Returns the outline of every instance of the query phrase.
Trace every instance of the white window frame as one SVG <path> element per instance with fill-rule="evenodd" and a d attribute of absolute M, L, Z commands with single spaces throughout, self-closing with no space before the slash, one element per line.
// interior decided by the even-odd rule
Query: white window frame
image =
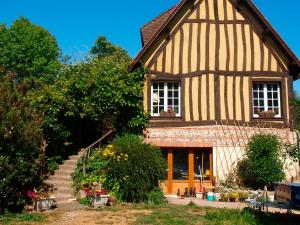
<path fill-rule="evenodd" d="M 151 116 L 155 117 L 159 117 L 160 116 L 160 112 L 156 113 L 153 113 L 153 83 L 164 83 L 164 111 L 168 112 L 168 83 L 178 83 L 178 114 L 177 112 L 176 117 L 180 117 L 181 115 L 181 82 L 179 81 L 153 81 L 151 84 Z"/>
<path fill-rule="evenodd" d="M 252 107 L 253 117 L 255 118 L 259 118 L 259 114 L 256 114 L 254 110 L 254 89 L 253 85 L 256 83 L 257 84 L 263 84 L 264 102 L 264 111 L 268 111 L 269 106 L 268 105 L 268 93 L 267 86 L 268 84 L 272 84 L 272 82 L 256 82 L 252 84 Z M 275 83 L 277 84 L 278 100 L 278 114 L 275 115 L 275 118 L 281 118 L 281 110 L 282 112 L 281 105 L 281 92 L 280 83 Z"/>

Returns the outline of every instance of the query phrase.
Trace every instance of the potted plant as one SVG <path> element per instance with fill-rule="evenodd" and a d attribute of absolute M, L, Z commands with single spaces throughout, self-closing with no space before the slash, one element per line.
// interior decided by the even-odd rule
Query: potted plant
<path fill-rule="evenodd" d="M 248 197 L 248 193 L 244 191 L 241 191 L 237 194 L 239 194 L 239 197 L 238 197 L 241 202 L 245 202 Z"/>
<path fill-rule="evenodd" d="M 54 200 L 56 199 L 54 195 L 53 197 L 52 191 L 49 188 L 45 187 L 46 188 L 41 188 L 41 189 L 37 191 L 34 189 L 33 191 L 29 191 L 27 192 L 27 196 L 31 199 L 33 204 L 34 210 L 43 211 L 48 210 L 55 206 L 56 201 Z"/>
<path fill-rule="evenodd" d="M 109 194 L 108 196 L 109 191 L 105 189 L 101 190 L 95 190 L 92 202 L 92 206 L 95 208 L 103 207 L 103 206 L 107 205 L 108 201 L 110 197 Z"/>
<path fill-rule="evenodd" d="M 238 200 L 239 196 L 238 192 L 234 191 L 230 193 L 229 197 L 229 201 L 231 202 L 235 202 L 237 198 Z"/>
<path fill-rule="evenodd" d="M 224 202 L 228 202 L 229 198 L 229 195 L 226 191 L 225 193 L 221 193 L 220 200 L 220 201 Z"/>

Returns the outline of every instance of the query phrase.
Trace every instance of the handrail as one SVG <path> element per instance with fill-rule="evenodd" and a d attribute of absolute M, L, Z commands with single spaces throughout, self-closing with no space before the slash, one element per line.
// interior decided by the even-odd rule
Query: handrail
<path fill-rule="evenodd" d="M 96 145 L 97 144 L 101 143 L 101 141 L 102 141 L 107 137 L 114 132 L 115 132 L 115 129 L 112 129 L 109 131 L 104 135 L 93 143 L 84 149 L 82 154 L 83 160 L 83 175 L 86 175 L 86 160 L 89 158 L 90 154 L 90 149 Z"/>

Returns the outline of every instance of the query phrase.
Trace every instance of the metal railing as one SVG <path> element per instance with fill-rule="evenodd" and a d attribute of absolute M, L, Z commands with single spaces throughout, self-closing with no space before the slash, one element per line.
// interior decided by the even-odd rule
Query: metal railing
<path fill-rule="evenodd" d="M 86 175 L 86 163 L 89 158 L 90 158 L 91 150 L 95 145 L 99 144 L 99 148 L 101 146 L 101 142 L 111 134 L 116 131 L 114 130 L 116 129 L 111 129 L 113 130 L 110 130 L 104 135 L 96 141 L 84 149 L 82 153 L 83 167 L 83 175 Z"/>

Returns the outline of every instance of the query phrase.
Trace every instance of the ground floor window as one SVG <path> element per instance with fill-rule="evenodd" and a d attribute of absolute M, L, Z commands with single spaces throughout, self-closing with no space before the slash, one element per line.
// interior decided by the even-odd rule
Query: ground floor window
<path fill-rule="evenodd" d="M 207 151 L 195 151 L 194 154 L 194 175 L 195 179 L 199 179 L 203 178 L 205 180 L 210 180 L 211 176 L 210 167 L 210 151 L 206 150 Z"/>
<path fill-rule="evenodd" d="M 163 155 L 167 160 L 168 164 L 167 179 L 162 183 L 164 184 L 162 188 L 165 193 L 178 193 L 179 189 L 182 193 L 187 189 L 196 188 L 197 191 L 200 191 L 203 186 L 208 186 L 213 185 L 213 156 L 212 158 L 213 148 L 167 148 L 162 150 L 164 151 Z"/>
<path fill-rule="evenodd" d="M 188 180 L 188 152 L 187 150 L 179 149 L 173 151 L 173 180 Z"/>

